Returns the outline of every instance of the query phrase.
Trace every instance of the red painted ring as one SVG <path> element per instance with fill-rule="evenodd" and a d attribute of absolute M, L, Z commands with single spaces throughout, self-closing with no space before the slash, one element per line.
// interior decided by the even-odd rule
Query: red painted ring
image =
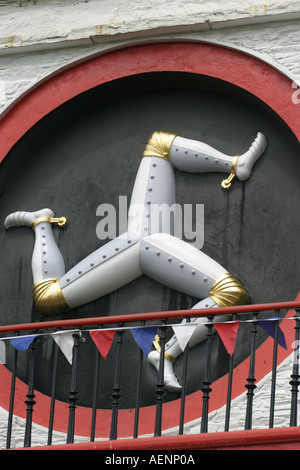
<path fill-rule="evenodd" d="M 97 56 L 58 72 L 39 83 L 10 107 L 0 118 L 0 162 L 4 159 L 9 151 L 38 121 L 65 102 L 94 87 L 120 78 L 143 73 L 172 71 L 199 74 L 220 79 L 237 86 L 251 93 L 265 103 L 281 117 L 300 141 L 300 107 L 292 103 L 292 83 L 290 79 L 266 63 L 254 57 L 235 50 L 196 42 L 176 42 L 144 45 L 129 47 Z M 257 369 L 257 381 L 261 380 L 271 369 L 273 342 L 270 338 L 259 347 L 256 353 Z M 47 427 L 49 418 L 50 398 L 36 391 L 36 403 L 33 417 L 35 423 Z M 77 406 L 75 434 L 89 437 L 92 410 Z M 185 419 L 187 423 L 201 416 L 201 391 L 187 396 Z M 180 404 L 178 400 L 164 404 L 163 429 L 168 429 L 178 425 L 178 417 Z M 133 410 L 119 410 L 118 437 L 127 437 L 132 435 L 134 415 Z M 245 391 L 244 383 L 247 376 L 249 359 L 247 359 L 235 369 L 232 398 L 236 397 Z M 210 402 L 210 411 L 217 409 L 225 404 L 224 388 L 227 382 L 226 376 L 214 382 Z M 140 410 L 140 435 L 153 433 L 155 414 L 154 407 L 145 407 Z M 5 367 L 1 365 L 0 372 L 2 386 L 0 390 L 0 406 L 8 410 L 10 383 L 10 374 Z M 65 433 L 67 429 L 68 404 L 56 402 L 54 429 Z M 25 418 L 24 398 L 27 392 L 27 386 L 17 379 L 14 411 L 15 415 Z M 108 437 L 111 413 L 109 410 L 98 410 L 96 437 Z M 278 363 L 282 362 L 292 351 L 291 346 L 293 339 L 293 321 L 286 321 L 281 324 L 288 346 L 287 352 L 279 347 Z"/>

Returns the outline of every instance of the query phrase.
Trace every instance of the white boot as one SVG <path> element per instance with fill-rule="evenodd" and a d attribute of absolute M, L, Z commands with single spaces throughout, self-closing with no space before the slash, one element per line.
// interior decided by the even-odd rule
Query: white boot
<path fill-rule="evenodd" d="M 250 177 L 252 169 L 255 163 L 258 159 L 263 153 L 266 147 L 266 139 L 263 134 L 259 132 L 256 138 L 252 144 L 248 151 L 238 157 L 238 160 L 236 166 L 236 175 L 239 180 L 244 181 Z"/>
<path fill-rule="evenodd" d="M 175 375 L 173 369 L 173 365 L 168 359 L 164 358 L 164 384 L 167 390 L 168 390 L 172 392 L 180 392 L 182 388 Z M 151 365 L 159 372 L 160 357 L 160 353 L 156 350 L 153 351 L 148 354 L 148 359 Z M 182 352 L 180 349 L 180 353 Z"/>
<path fill-rule="evenodd" d="M 52 218 L 54 214 L 52 210 L 46 208 L 39 211 L 33 212 L 29 212 L 21 211 L 15 212 L 7 216 L 4 222 L 4 227 L 7 229 L 18 226 L 27 226 L 31 227 L 35 220 L 45 218 Z"/>
<path fill-rule="evenodd" d="M 167 390 L 174 392 L 180 392 L 182 388 L 173 370 L 173 366 L 178 356 L 182 354 L 187 345 L 186 341 L 188 341 L 188 347 L 190 348 L 206 340 L 207 336 L 207 329 L 206 324 L 208 321 L 207 317 L 200 317 L 196 318 L 191 318 L 190 321 L 198 326 L 193 329 L 193 333 L 186 336 L 186 330 L 188 331 L 190 328 L 187 323 L 187 319 L 183 319 L 181 323 L 173 327 L 175 333 L 165 345 L 164 374 L 164 384 Z M 155 350 L 149 353 L 148 358 L 149 362 L 159 373 L 160 357 L 159 346 L 154 339 Z M 217 304 L 209 297 L 196 303 L 192 309 L 211 308 L 217 307 Z M 225 321 L 229 319 L 229 316 L 216 316 L 214 321 Z"/>

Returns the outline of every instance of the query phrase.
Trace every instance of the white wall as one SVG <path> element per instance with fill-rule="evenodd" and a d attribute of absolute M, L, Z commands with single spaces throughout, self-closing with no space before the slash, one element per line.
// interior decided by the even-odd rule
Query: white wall
<path fill-rule="evenodd" d="M 32 86 L 58 69 L 68 65 L 77 60 L 113 47 L 153 40 L 168 40 L 172 38 L 188 38 L 223 44 L 242 50 L 260 57 L 277 68 L 300 84 L 300 5 L 299 1 L 282 2 L 277 0 L 264 5 L 246 1 L 189 1 L 172 0 L 165 2 L 156 0 L 0 0 L 0 112 L 2 112 Z"/>
<path fill-rule="evenodd" d="M 0 113 L 5 111 L 24 93 L 41 80 L 57 70 L 85 57 L 108 50 L 113 47 L 134 43 L 182 38 L 207 41 L 240 49 L 263 59 L 300 84 L 300 2 L 295 0 L 287 2 L 275 0 L 265 4 L 242 0 L 238 1 L 171 0 L 164 2 L 156 0 L 0 0 Z M 286 372 L 291 370 L 291 365 L 282 364 L 278 369 L 277 388 L 280 392 L 276 425 L 289 426 L 289 414 L 290 392 Z M 270 380 L 267 376 L 258 386 L 255 396 L 255 411 L 254 424 L 256 428 L 267 426 L 264 410 L 264 406 L 268 407 Z M 233 412 L 233 429 L 242 429 L 244 423 L 243 404 L 244 396 L 236 400 L 236 406 Z M 15 417 L 14 426 L 15 439 L 11 446 L 22 446 L 24 421 Z M 34 426 L 33 445 L 46 444 L 47 432 L 39 427 Z M 0 418 L 1 439 L 0 448 L 5 446 L 7 416 L 3 409 Z M 219 423 L 224 422 L 224 410 L 212 413 L 213 424 L 211 430 L 220 430 Z M 200 423 L 191 423 L 186 432 L 198 432 Z M 56 442 L 64 443 L 66 438 L 58 435 Z M 291 357 L 285 361 L 291 363 Z"/>

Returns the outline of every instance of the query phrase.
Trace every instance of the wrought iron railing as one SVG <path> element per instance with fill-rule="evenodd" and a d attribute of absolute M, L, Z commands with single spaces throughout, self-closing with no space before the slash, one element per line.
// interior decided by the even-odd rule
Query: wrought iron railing
<path fill-rule="evenodd" d="M 208 312 L 207 309 L 172 311 L 65 320 L 3 326 L 0 327 L 0 339 L 6 341 L 23 338 L 33 339 L 27 351 L 29 357 L 28 390 L 23 402 L 26 406 L 23 447 L 27 448 L 32 446 L 32 430 L 34 412 L 37 398 L 35 387 L 35 359 L 39 351 L 35 344 L 39 335 L 67 332 L 72 333 L 74 340 L 72 351 L 72 360 L 68 401 L 68 420 L 65 444 L 73 444 L 75 437 L 75 421 L 78 399 L 79 356 L 82 345 L 80 338 L 83 332 L 93 329 L 106 330 L 114 327 L 116 336 L 116 356 L 114 366 L 114 378 L 111 390 L 111 417 L 109 435 L 110 440 L 118 439 L 119 414 L 121 390 L 120 373 L 123 365 L 122 356 L 123 343 L 126 339 L 125 331 L 133 325 L 143 327 L 155 324 L 159 327 L 160 341 L 160 361 L 156 391 L 155 414 L 154 427 L 152 433 L 155 438 L 163 435 L 162 418 L 165 392 L 164 381 L 164 358 L 166 339 L 166 331 L 172 319 L 178 319 L 204 316 L 208 318 L 206 325 L 207 329 L 205 371 L 201 389 L 202 393 L 202 411 L 198 434 L 206 434 L 209 430 L 209 402 L 212 390 L 211 367 L 212 343 L 214 320 L 215 315 L 232 315 L 232 322 L 242 318 L 252 325 L 249 341 L 249 362 L 248 375 L 244 380 L 246 395 L 245 430 L 252 430 L 253 402 L 256 385 L 255 374 L 258 320 L 271 319 L 274 325 L 273 336 L 274 340 L 271 377 L 269 423 L 269 428 L 273 428 L 276 391 L 276 384 L 278 341 L 280 330 L 280 322 L 284 319 L 289 319 L 294 338 L 293 343 L 294 358 L 288 388 L 290 383 L 290 426 L 297 426 L 298 405 L 297 399 L 300 380 L 298 355 L 300 324 L 300 301 L 278 303 L 250 305 L 234 307 L 216 308 Z M 18 365 L 18 349 L 15 348 L 11 368 L 9 399 L 7 414 L 7 425 L 6 448 L 13 448 L 12 439 L 14 431 L 13 420 L 15 412 L 15 395 Z M 52 445 L 53 428 L 56 398 L 58 348 L 57 346 L 49 372 L 52 376 L 51 388 L 48 393 L 50 402 L 47 445 Z M 95 362 L 95 375 L 93 389 L 85 392 L 93 396 L 92 405 L 89 441 L 96 441 L 97 402 L 96 398 L 99 391 L 99 365 L 101 357 L 98 352 Z M 130 438 L 139 438 L 141 384 L 143 364 L 143 352 L 140 348 L 137 369 L 136 403 L 134 409 L 134 424 Z M 182 388 L 180 400 L 180 414 L 178 426 L 178 434 L 183 436 L 185 424 L 186 387 L 189 349 L 185 348 L 183 359 Z M 234 371 L 233 354 L 228 356 L 228 377 L 227 388 L 224 392 L 226 406 L 224 431 L 229 431 L 232 402 L 232 383 Z"/>

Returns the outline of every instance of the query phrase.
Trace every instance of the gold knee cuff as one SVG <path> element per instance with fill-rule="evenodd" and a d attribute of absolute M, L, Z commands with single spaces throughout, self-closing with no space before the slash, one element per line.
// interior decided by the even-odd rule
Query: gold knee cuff
<path fill-rule="evenodd" d="M 215 283 L 210 291 L 209 295 L 219 307 L 231 306 L 238 305 L 248 304 L 250 301 L 250 297 L 247 291 L 240 281 L 232 275 L 228 273 L 222 277 L 218 280 Z"/>
<path fill-rule="evenodd" d="M 144 151 L 143 156 L 158 157 L 165 159 L 169 161 L 169 154 L 171 146 L 176 136 L 177 135 L 161 132 L 154 132 L 148 142 Z"/>
<path fill-rule="evenodd" d="M 70 310 L 62 291 L 59 281 L 59 279 L 51 278 L 35 283 L 33 287 L 33 291 L 35 303 L 37 309 L 40 313 L 47 314 L 57 314 L 66 312 Z"/>

